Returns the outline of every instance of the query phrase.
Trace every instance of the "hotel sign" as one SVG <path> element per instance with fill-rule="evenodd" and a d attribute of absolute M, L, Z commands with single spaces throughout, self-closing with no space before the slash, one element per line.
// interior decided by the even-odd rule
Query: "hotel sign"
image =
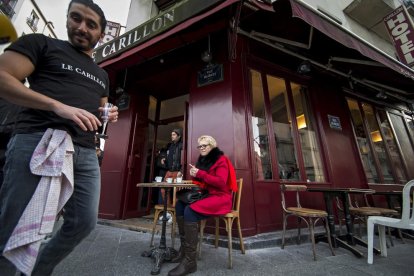
<path fill-rule="evenodd" d="M 218 3 L 224 0 L 183 0 L 169 9 L 161 13 L 157 16 L 124 34 L 97 48 L 95 50 L 92 56 L 97 64 L 98 63 L 116 56 L 147 41 L 152 38 L 166 31 L 197 14 Z"/>
<path fill-rule="evenodd" d="M 391 13 L 384 18 L 384 22 L 388 31 L 393 42 L 398 56 L 401 63 L 405 64 L 409 67 L 414 68 L 414 28 L 409 16 L 403 6 L 400 6 Z"/>
<path fill-rule="evenodd" d="M 110 41 L 119 36 L 121 25 L 122 24 L 110 21 L 107 21 L 107 23 L 104 34 L 105 34 L 103 38 L 99 41 L 99 45 L 102 45 Z"/>

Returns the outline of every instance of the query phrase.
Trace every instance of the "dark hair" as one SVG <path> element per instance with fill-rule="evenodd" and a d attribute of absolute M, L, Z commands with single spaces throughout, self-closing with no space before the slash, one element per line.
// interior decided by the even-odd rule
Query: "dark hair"
<path fill-rule="evenodd" d="M 174 132 L 179 136 L 181 137 L 182 135 L 182 130 L 179 128 L 175 128 L 177 129 L 173 129 L 172 132 Z"/>
<path fill-rule="evenodd" d="M 68 11 L 73 3 L 77 3 L 82 4 L 88 7 L 98 14 L 100 17 L 100 23 L 102 31 L 104 34 L 107 23 L 104 13 L 100 7 L 95 3 L 94 4 L 93 0 L 71 0 L 68 7 Z"/>

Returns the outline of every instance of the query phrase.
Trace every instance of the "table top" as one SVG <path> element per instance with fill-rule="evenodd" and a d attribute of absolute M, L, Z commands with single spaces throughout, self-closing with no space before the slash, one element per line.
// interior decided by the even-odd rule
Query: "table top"
<path fill-rule="evenodd" d="M 151 182 L 149 183 L 140 183 L 136 184 L 136 187 L 149 187 L 153 188 L 157 187 L 164 188 L 183 187 L 193 187 L 197 185 L 193 183 L 177 183 L 159 182 Z"/>
<path fill-rule="evenodd" d="M 374 194 L 376 190 L 370 189 L 350 188 L 346 188 L 340 187 L 342 188 L 334 187 L 308 187 L 307 191 L 314 192 L 322 192 L 341 193 L 355 193 Z"/>
<path fill-rule="evenodd" d="M 374 195 L 394 195 L 398 196 L 401 195 L 402 197 L 402 193 L 404 192 L 400 191 L 375 191 Z"/>

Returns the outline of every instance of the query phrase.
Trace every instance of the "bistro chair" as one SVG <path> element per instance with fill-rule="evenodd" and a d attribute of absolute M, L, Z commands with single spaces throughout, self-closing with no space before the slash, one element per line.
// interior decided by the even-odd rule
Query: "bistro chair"
<path fill-rule="evenodd" d="M 228 237 L 228 268 L 232 269 L 233 266 L 232 261 L 232 230 L 233 222 L 237 219 L 237 224 L 238 232 L 240 243 L 240 247 L 242 254 L 245 254 L 245 250 L 243 240 L 241 229 L 240 218 L 240 204 L 242 192 L 243 184 L 243 178 L 237 179 L 238 191 L 233 193 L 233 206 L 231 212 L 221 216 L 214 217 L 215 221 L 215 247 L 218 248 L 219 234 L 219 223 L 220 219 L 225 222 L 226 230 Z M 204 233 L 204 229 L 206 225 L 206 219 L 200 221 L 200 238 L 198 252 L 198 258 L 201 258 L 201 243 L 203 239 Z"/>
<path fill-rule="evenodd" d="M 176 223 L 175 204 L 177 199 L 176 194 L 178 190 L 184 189 L 186 188 L 178 187 L 174 187 L 173 190 L 173 195 L 172 202 L 171 204 L 167 206 L 167 212 L 171 213 L 172 218 L 171 231 L 171 235 L 172 247 L 174 247 L 175 241 L 175 227 Z M 158 204 L 154 206 L 155 211 L 152 229 L 152 235 L 150 243 L 150 246 L 153 247 L 154 245 L 154 237 L 155 231 L 159 216 L 164 210 L 164 204 Z M 187 183 L 189 184 L 193 182 L 190 180 L 184 180 L 180 183 Z M 164 200 L 167 200 L 167 195 L 166 195 Z"/>
<path fill-rule="evenodd" d="M 388 195 L 384 194 L 387 200 L 388 208 L 396 210 L 401 214 L 401 206 L 402 202 L 401 201 L 402 195 L 402 191 L 405 185 L 403 184 L 375 184 L 369 183 L 368 186 L 371 189 L 375 190 L 375 194 L 374 195 L 380 194 L 382 192 L 401 192 L 401 199 L 398 195 L 397 198 L 396 198 L 391 195 Z M 396 196 L 396 194 L 393 195 Z"/>
<path fill-rule="evenodd" d="M 301 206 L 299 193 L 307 191 L 307 186 L 303 185 L 293 185 L 281 184 L 281 195 L 283 214 L 283 226 L 282 241 L 281 248 L 284 249 L 285 241 L 285 235 L 288 217 L 293 216 L 298 217 L 298 243 L 300 243 L 300 224 L 301 220 L 305 221 L 309 229 L 311 241 L 312 241 L 313 257 L 316 262 L 316 251 L 315 246 L 314 227 L 318 220 L 320 219 L 324 220 L 324 225 L 328 239 L 329 245 L 333 256 L 335 255 L 330 237 L 330 232 L 327 219 L 328 215 L 326 211 L 322 210 L 305 208 Z M 296 195 L 296 205 L 291 207 L 286 206 L 286 202 L 285 193 L 289 192 L 294 192 Z"/>
<path fill-rule="evenodd" d="M 367 198 L 367 194 L 363 194 L 364 198 L 365 206 L 361 206 L 356 199 L 352 200 L 351 196 L 348 193 L 348 200 L 350 213 L 352 218 L 353 222 L 357 219 L 359 222 L 359 236 L 362 237 L 362 224 L 366 225 L 369 216 L 383 216 L 392 217 L 399 216 L 399 212 L 393 209 L 377 207 L 371 207 Z M 388 234 L 391 246 L 393 246 L 392 236 L 390 228 L 388 228 Z M 338 208 L 340 211 L 341 209 L 339 206 Z M 341 219 L 340 222 L 341 224 Z"/>
<path fill-rule="evenodd" d="M 364 196 L 365 206 L 360 207 L 356 204 L 357 207 L 363 210 L 373 211 L 377 211 L 380 212 L 380 216 L 392 217 L 396 218 L 400 218 L 400 212 L 394 209 L 370 206 L 369 202 L 367 198 L 367 194 L 364 194 Z M 392 246 L 394 246 L 390 227 L 388 227 L 388 235 L 391 247 Z M 402 235 L 400 230 L 398 228 L 397 231 L 399 238 L 403 241 Z"/>
<path fill-rule="evenodd" d="M 407 229 L 414 230 L 414 213 L 412 213 L 412 208 L 414 208 L 414 202 L 411 202 L 410 193 L 411 189 L 414 185 L 414 180 L 410 180 L 404 187 L 403 191 L 403 195 L 402 210 L 401 219 L 394 218 L 381 216 L 372 216 L 368 218 L 367 226 L 368 246 L 368 254 L 367 263 L 372 265 L 373 261 L 373 247 L 374 225 L 377 224 L 378 226 L 379 237 L 381 256 L 387 257 L 387 249 L 385 235 L 385 226 L 390 227 L 402 229 Z"/>
<path fill-rule="evenodd" d="M 366 223 L 368 216 L 375 215 L 381 215 L 381 212 L 378 210 L 360 207 L 356 200 L 353 204 L 353 200 L 349 194 L 347 199 L 349 207 L 349 211 L 352 219 L 352 224 L 356 225 L 355 224 L 355 222 L 358 222 L 358 232 L 360 238 L 362 235 L 362 224 L 366 224 Z M 343 209 L 342 210 L 341 204 L 338 198 L 336 198 L 337 207 L 339 211 L 342 215 L 342 219 L 340 215 L 339 217 L 339 222 L 340 232 L 342 232 L 342 221 L 345 220 Z"/>

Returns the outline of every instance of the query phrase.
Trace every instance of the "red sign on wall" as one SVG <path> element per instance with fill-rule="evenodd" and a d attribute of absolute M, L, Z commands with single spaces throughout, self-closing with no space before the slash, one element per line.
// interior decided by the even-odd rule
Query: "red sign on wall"
<path fill-rule="evenodd" d="M 414 28 L 410 19 L 403 6 L 400 6 L 391 13 L 384 18 L 384 22 L 393 42 L 398 56 L 401 62 L 414 69 Z"/>

